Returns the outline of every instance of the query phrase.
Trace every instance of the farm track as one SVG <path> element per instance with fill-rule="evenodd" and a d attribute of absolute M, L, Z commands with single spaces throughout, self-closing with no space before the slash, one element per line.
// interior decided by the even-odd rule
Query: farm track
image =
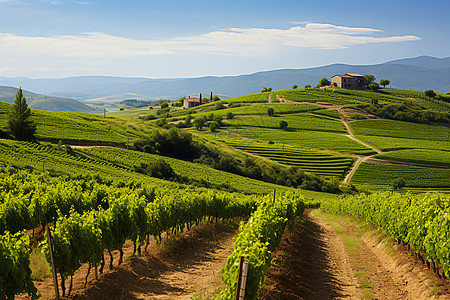
<path fill-rule="evenodd" d="M 272 266 L 269 270 L 265 284 L 262 291 L 261 299 L 358 299 L 450 299 L 450 282 L 438 278 L 422 264 L 408 254 L 403 246 L 391 245 L 395 254 L 389 255 L 388 242 L 381 242 L 374 230 L 361 235 L 357 230 L 358 222 L 345 220 L 328 220 L 314 210 L 306 210 L 304 216 L 304 220 L 300 221 L 293 231 L 286 230 L 278 249 L 274 254 Z M 437 286 L 441 294 L 432 296 L 433 291 Z M 353 247 L 349 246 L 349 240 L 353 241 Z"/>

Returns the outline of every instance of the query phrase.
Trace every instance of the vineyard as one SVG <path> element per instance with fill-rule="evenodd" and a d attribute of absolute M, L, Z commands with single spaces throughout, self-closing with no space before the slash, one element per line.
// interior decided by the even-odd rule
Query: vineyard
<path fill-rule="evenodd" d="M 100 289 L 113 277 L 110 272 L 121 270 L 154 254 L 160 248 L 194 232 L 207 238 L 203 225 L 232 224 L 236 230 L 221 268 L 222 283 L 216 285 L 214 295 L 208 294 L 205 299 L 234 299 L 238 288 L 239 264 L 242 259 L 248 262 L 248 274 L 246 278 L 245 299 L 258 299 L 272 266 L 273 257 L 289 257 L 287 251 L 278 249 L 279 244 L 302 250 L 311 243 L 291 234 L 305 230 L 316 235 L 318 248 L 311 255 L 323 255 L 319 264 L 325 266 L 328 241 L 338 238 L 350 217 L 331 226 L 312 224 L 321 218 L 319 211 L 355 216 L 376 227 L 395 242 L 411 249 L 439 277 L 450 278 L 449 232 L 450 192 L 449 127 L 376 118 L 353 121 L 343 110 L 355 112 L 370 105 L 376 100 L 381 104 L 423 105 L 424 109 L 447 109 L 437 101 L 429 101 L 416 92 L 388 90 L 379 92 L 332 89 L 297 89 L 253 94 L 218 101 L 223 106 L 210 103 L 187 110 L 175 106 L 164 116 L 138 109 L 114 114 L 128 119 L 79 113 L 56 113 L 34 110 L 32 116 L 37 126 L 36 143 L 0 138 L 0 299 L 12 299 L 18 295 L 37 299 L 42 290 L 36 289 L 35 252 L 43 257 L 47 270 L 53 261 L 63 297 L 75 298 L 90 290 L 77 288 L 76 280 L 83 277 L 85 287 L 93 268 L 96 279 L 91 281 L 91 289 Z M 171 153 L 156 147 L 168 141 L 162 139 L 139 148 L 137 142 L 170 132 L 191 134 L 193 145 L 201 145 L 198 156 L 181 159 L 175 154 L 186 150 L 187 144 Z M 299 185 L 287 185 L 280 180 L 285 169 L 311 177 L 310 185 L 335 182 L 339 195 L 301 189 Z M 217 167 L 231 162 L 257 173 L 267 172 L 273 180 L 268 182 Z M 207 117 L 203 130 L 188 124 L 183 127 L 172 121 L 184 119 L 189 112 L 194 119 Z M 0 103 L 0 129 L 5 130 L 10 105 Z M 351 257 L 336 259 L 330 269 L 339 267 L 340 261 L 354 260 L 347 236 L 343 236 L 343 248 L 348 250 Z M 147 170 L 153 166 L 170 169 L 171 176 L 158 176 Z M 361 273 L 372 271 L 361 266 L 346 272 L 359 278 Z M 162 280 L 158 270 L 146 271 L 148 280 Z M 330 275 L 327 280 L 338 286 L 352 285 Z M 167 119 L 163 122 L 138 119 L 145 114 Z M 393 181 L 404 179 L 404 187 L 393 193 Z M 215 117 L 222 117 L 222 122 L 214 131 L 210 127 Z M 349 183 L 341 182 L 351 170 Z M 288 122 L 286 128 L 280 128 L 280 121 Z M 309 280 L 295 284 L 303 287 Z M 324 234 L 334 230 L 334 236 Z M 173 292 L 183 293 L 171 286 Z M 273 117 L 267 114 L 273 108 Z"/>
<path fill-rule="evenodd" d="M 430 193 L 418 195 L 406 194 L 398 194 L 387 192 L 383 193 L 377 193 L 369 196 L 363 195 L 322 203 L 321 209 L 335 213 L 342 214 L 350 214 L 364 219 L 382 230 L 389 236 L 400 242 L 408 244 L 411 248 L 415 250 L 422 261 L 424 253 L 428 262 L 432 264 L 433 270 L 437 273 L 441 272 L 440 267 L 442 265 L 442 275 L 450 279 L 450 249 L 448 244 L 450 231 L 450 218 L 449 214 L 450 206 L 450 196 L 437 193 Z"/>

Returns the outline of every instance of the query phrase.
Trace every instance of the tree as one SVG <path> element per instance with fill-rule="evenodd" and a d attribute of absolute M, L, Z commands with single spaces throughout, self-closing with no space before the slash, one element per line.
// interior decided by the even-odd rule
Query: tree
<path fill-rule="evenodd" d="M 319 82 L 319 85 L 322 87 L 330 85 L 330 82 L 327 78 L 323 77 L 325 78 L 321 78 Z"/>
<path fill-rule="evenodd" d="M 311 88 L 311 85 L 307 84 L 306 84 L 304 88 L 309 89 L 307 88 Z"/>
<path fill-rule="evenodd" d="M 424 92 L 427 97 L 429 97 L 433 98 L 437 95 L 436 94 L 433 90 L 429 89 L 431 90 L 425 90 L 425 92 Z"/>
<path fill-rule="evenodd" d="M 268 112 L 267 110 L 268 116 L 270 116 L 270 117 L 274 115 L 274 109 L 272 108 L 268 108 Z"/>
<path fill-rule="evenodd" d="M 376 78 L 373 75 L 369 74 L 365 74 L 363 78 L 364 84 L 367 86 L 365 87 L 369 87 L 370 84 L 374 82 Z"/>
<path fill-rule="evenodd" d="M 161 102 L 160 108 L 163 109 L 167 108 L 169 105 L 169 103 L 167 102 L 163 102 L 162 104 Z"/>
<path fill-rule="evenodd" d="M 227 119 L 229 120 L 234 118 L 234 114 L 232 112 L 228 112 L 226 116 Z"/>
<path fill-rule="evenodd" d="M 11 112 L 9 116 L 8 125 L 9 129 L 16 139 L 21 140 L 33 140 L 35 139 L 34 135 L 36 130 L 36 126 L 29 118 L 31 114 L 31 111 L 27 104 L 21 88 L 19 88 L 15 98 L 13 107 Z"/>
<path fill-rule="evenodd" d="M 272 91 L 272 88 L 262 87 L 264 88 L 260 91 L 263 92 L 268 92 Z"/>
<path fill-rule="evenodd" d="M 369 86 L 369 87 L 372 91 L 376 91 L 380 88 L 378 84 L 376 83 L 371 83 Z"/>
<path fill-rule="evenodd" d="M 207 121 L 206 117 L 202 116 L 204 117 L 198 117 L 194 119 L 193 124 L 196 128 L 197 130 L 201 130 L 206 123 Z"/>
<path fill-rule="evenodd" d="M 390 81 L 386 79 L 381 79 L 380 81 L 380 85 L 383 85 L 383 88 L 385 88 L 385 86 L 390 84 Z"/>
<path fill-rule="evenodd" d="M 293 89 L 297 89 L 298 87 L 298 85 L 294 84 L 292 88 Z"/>
<path fill-rule="evenodd" d="M 393 189 L 396 190 L 402 189 L 405 185 L 405 181 L 401 178 L 396 178 L 392 183 Z"/>
<path fill-rule="evenodd" d="M 212 101 L 217 101 L 221 100 L 219 96 L 218 95 L 214 95 L 212 99 Z"/>
<path fill-rule="evenodd" d="M 288 123 L 285 121 L 283 120 L 279 122 L 279 124 L 280 128 L 285 130 L 288 126 Z"/>

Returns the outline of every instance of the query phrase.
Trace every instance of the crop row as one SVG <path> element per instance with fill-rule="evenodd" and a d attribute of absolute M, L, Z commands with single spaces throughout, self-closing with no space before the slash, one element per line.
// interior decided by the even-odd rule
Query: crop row
<path fill-rule="evenodd" d="M 288 222 L 292 221 L 303 213 L 304 205 L 300 198 L 283 196 L 281 199 L 271 199 L 267 198 L 259 205 L 257 210 L 252 215 L 248 222 L 241 224 L 239 233 L 233 247 L 233 254 L 228 257 L 226 265 L 221 271 L 223 280 L 227 287 L 221 293 L 221 297 L 225 299 L 234 299 L 237 289 L 239 262 L 242 256 L 249 264 L 245 294 L 245 299 L 256 299 L 258 295 L 258 290 L 262 285 L 271 262 L 271 254 L 277 247 L 283 235 L 284 230 Z"/>
<path fill-rule="evenodd" d="M 450 169 L 432 168 L 388 164 L 368 163 L 362 163 L 358 168 L 351 180 L 353 184 L 372 186 L 387 189 L 392 188 L 393 179 L 400 178 L 404 179 L 406 184 L 405 188 L 433 188 L 437 189 L 450 187 Z M 378 174 L 375 176 L 372 174 Z"/>
<path fill-rule="evenodd" d="M 426 253 L 426 259 L 434 265 L 434 269 L 438 271 L 436 264 L 441 264 L 446 277 L 450 279 L 450 196 L 439 193 L 430 193 L 417 195 L 386 192 L 382 192 L 370 195 L 361 194 L 361 195 L 343 198 L 333 201 L 334 200 L 321 203 L 321 209 L 334 213 L 345 214 L 351 214 L 362 218 L 386 232 L 390 237 L 408 244 L 419 253 Z"/>

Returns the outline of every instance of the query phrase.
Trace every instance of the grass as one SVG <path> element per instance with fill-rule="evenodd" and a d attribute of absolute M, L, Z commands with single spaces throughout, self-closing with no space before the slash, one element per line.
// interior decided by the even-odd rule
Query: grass
<path fill-rule="evenodd" d="M 33 280 L 37 280 L 41 281 L 52 276 L 50 266 L 46 260 L 39 247 L 34 247 L 31 249 L 30 258 L 30 268 L 32 272 L 31 277 Z"/>
<path fill-rule="evenodd" d="M 393 180 L 397 178 L 403 178 L 406 184 L 404 190 L 415 189 L 432 189 L 437 191 L 450 189 L 450 181 L 447 179 L 450 178 L 450 169 L 427 168 L 423 167 L 410 166 L 387 164 L 368 163 L 366 162 L 361 164 L 353 176 L 350 182 L 362 188 L 372 190 L 391 190 Z M 375 176 L 372 174 L 378 174 Z"/>
<path fill-rule="evenodd" d="M 227 121 L 224 123 L 230 126 L 239 126 L 237 127 L 247 126 L 277 129 L 281 127 L 279 124 L 281 120 L 286 121 L 289 129 L 300 130 L 322 131 L 343 133 L 347 133 L 344 125 L 339 121 L 317 116 L 306 114 L 291 114 L 277 117 L 261 116 L 239 116 Z"/>
<path fill-rule="evenodd" d="M 32 110 L 31 118 L 35 123 L 37 128 L 36 135 L 37 139 L 45 141 L 49 141 L 57 143 L 61 139 L 63 143 L 82 144 L 106 144 L 125 145 L 129 137 L 132 140 L 149 131 L 148 125 L 138 121 L 129 121 L 122 119 L 107 117 L 105 118 L 101 115 L 83 113 L 67 112 L 52 112 L 36 110 Z M 11 105 L 6 103 L 0 102 L 0 129 L 6 130 L 7 118 Z"/>
<path fill-rule="evenodd" d="M 399 121 L 395 120 L 379 119 L 367 119 L 352 122 L 349 124 L 352 130 L 355 135 L 376 136 L 400 138 L 413 139 L 437 141 L 450 141 L 450 128 L 441 126 Z"/>
<path fill-rule="evenodd" d="M 373 154 L 374 151 L 360 144 L 346 136 L 341 134 L 330 132 L 323 132 L 307 130 L 286 130 L 266 128 L 244 127 L 246 128 L 234 128 L 229 130 L 250 139 L 259 139 L 267 142 L 270 140 L 282 144 L 287 144 L 296 147 L 309 148 L 321 150 L 326 150 L 354 154 Z"/>
<path fill-rule="evenodd" d="M 391 160 L 409 162 L 425 164 L 448 166 L 450 167 L 450 152 L 448 151 L 437 150 L 427 149 L 409 149 L 407 150 L 400 150 L 382 154 L 378 154 L 374 156 L 374 158 Z"/>
<path fill-rule="evenodd" d="M 399 150 L 406 149 L 430 149 L 437 150 L 450 151 L 450 141 L 429 140 L 425 140 L 405 138 L 399 138 L 380 136 L 367 136 L 360 135 L 355 136 L 360 140 L 377 148 L 383 151 Z"/>

